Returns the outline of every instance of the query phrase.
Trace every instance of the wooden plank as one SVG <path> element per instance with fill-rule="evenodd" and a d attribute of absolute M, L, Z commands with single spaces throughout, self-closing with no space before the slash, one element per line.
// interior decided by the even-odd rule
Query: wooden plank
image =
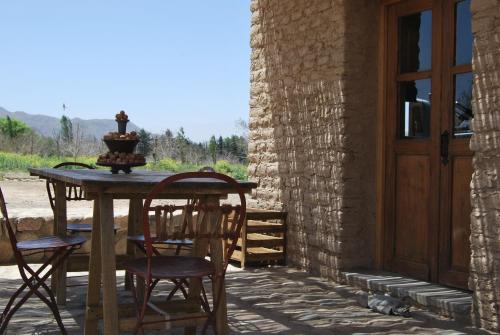
<path fill-rule="evenodd" d="M 67 270 L 68 272 L 72 272 L 89 271 L 90 256 L 87 254 L 76 254 L 78 255 L 73 255 L 69 258 Z M 116 266 L 117 270 L 123 270 L 123 261 L 130 260 L 130 256 L 126 255 L 116 255 Z"/>
<path fill-rule="evenodd" d="M 175 314 L 186 313 L 186 314 L 199 312 L 200 308 L 198 302 L 191 302 L 184 300 L 171 300 L 169 301 L 160 301 L 154 302 L 154 305 L 158 307 L 164 311 L 168 313 Z M 136 309 L 137 307 L 135 303 L 123 303 L 118 305 L 118 312 L 120 318 L 132 317 L 136 318 Z M 98 319 L 103 317 L 103 305 L 97 305 L 87 309 L 94 317 Z M 158 313 L 148 308 L 147 313 L 152 314 L 156 314 Z"/>
<path fill-rule="evenodd" d="M 128 236 L 134 236 L 143 233 L 142 218 L 143 204 L 142 199 L 132 198 L 134 199 L 130 199 L 129 206 L 128 224 L 127 233 Z M 127 240 L 126 250 L 126 254 L 130 257 L 136 258 L 139 254 L 143 256 L 142 252 L 138 250 L 134 243 Z M 125 276 L 125 289 L 130 289 L 131 287 L 129 276 Z"/>
<path fill-rule="evenodd" d="M 169 172 L 158 172 L 141 170 L 128 174 L 112 174 L 108 171 L 102 170 L 69 170 L 46 168 L 30 168 L 29 170 L 31 175 L 38 176 L 42 178 L 71 183 L 83 187 L 86 192 L 96 192 L 103 191 L 106 193 L 128 193 L 132 194 L 137 192 L 142 193 L 147 193 L 159 182 L 165 178 L 174 174 Z M 168 192 L 172 194 L 226 194 L 232 191 L 232 186 L 220 181 L 208 178 L 188 179 L 176 182 L 170 187 Z M 252 189 L 257 187 L 256 182 L 246 181 L 238 181 L 239 185 L 248 192 Z"/>
<path fill-rule="evenodd" d="M 239 259 L 240 265 L 240 266 L 243 270 L 245 268 L 246 260 L 246 252 L 247 246 L 246 244 L 247 240 L 248 232 L 247 228 L 248 220 L 245 220 L 244 224 L 243 224 L 240 236 L 241 236 L 241 246 L 240 244 L 241 250 Z M 231 258 L 233 259 L 234 252 L 237 250 L 233 250 L 233 254 Z"/>
<path fill-rule="evenodd" d="M 249 208 L 248 210 L 247 208 L 246 216 L 247 220 L 286 220 L 287 216 L 287 212 L 281 211 L 268 210 L 253 208 Z"/>
<path fill-rule="evenodd" d="M 266 248 L 247 248 L 247 252 L 245 256 L 246 262 L 265 262 L 279 260 L 284 260 L 285 256 L 284 252 L 278 250 Z M 236 261 L 241 261 L 242 256 L 242 252 L 239 250 L 235 250 L 231 258 Z"/>
<path fill-rule="evenodd" d="M 101 284 L 101 235 L 100 212 L 100 206 L 99 201 L 95 200 L 94 202 L 93 215 L 93 224 L 89 265 L 88 287 L 87 291 L 86 308 L 86 313 L 84 327 L 84 335 L 93 335 L 98 333 L 98 321 L 97 316 L 91 312 L 93 309 L 97 308 L 99 304 Z"/>
<path fill-rule="evenodd" d="M 210 239 L 210 256 L 215 268 L 215 274 L 212 279 L 212 290 L 213 300 L 217 302 L 218 304 L 215 317 L 216 323 L 216 334 L 224 335 L 229 333 L 229 330 L 227 318 L 227 305 L 225 285 L 224 278 L 217 275 L 217 274 L 222 273 L 224 264 L 223 263 L 224 258 L 222 240 L 218 239 Z M 209 206 L 213 205 L 217 206 L 220 200 L 216 197 L 206 197 L 206 204 Z M 215 213 L 211 213 L 210 222 L 210 227 L 217 226 L 219 218 Z"/>
<path fill-rule="evenodd" d="M 118 320 L 116 281 L 115 245 L 109 241 L 109 237 L 114 236 L 114 227 L 113 200 L 112 195 L 101 193 L 99 201 L 100 213 L 101 241 L 101 265 L 103 292 L 103 301 L 104 313 L 103 317 L 104 325 L 104 335 L 117 335 L 119 327 Z"/>
<path fill-rule="evenodd" d="M 261 221 L 248 220 L 246 224 L 246 229 L 247 233 L 284 233 L 285 231 L 286 226 L 284 224 Z"/>
<path fill-rule="evenodd" d="M 55 185 L 55 206 L 54 229 L 54 235 L 61 236 L 66 236 L 67 220 L 66 188 L 63 182 L 57 182 Z M 58 305 L 66 305 L 66 283 L 67 271 L 66 269 L 67 265 L 66 260 L 55 272 L 52 276 L 51 281 L 52 288 L 55 292 L 56 300 Z"/>
<path fill-rule="evenodd" d="M 242 247 L 244 242 L 246 242 L 246 248 L 255 247 L 267 247 L 269 248 L 274 247 L 283 246 L 284 241 L 283 237 L 274 236 L 270 235 L 255 233 L 248 233 L 246 239 L 240 238 L 237 243 L 238 247 Z"/>
<path fill-rule="evenodd" d="M 183 317 L 180 315 L 176 315 L 174 314 L 166 316 L 156 315 L 145 315 L 145 322 L 153 322 L 155 323 L 144 325 L 143 329 L 148 330 L 169 330 L 172 328 L 176 327 L 199 326 L 203 326 L 207 318 L 206 313 L 202 312 L 194 313 L 186 314 L 185 315 L 190 317 L 189 319 L 185 319 L 175 320 L 176 317 Z M 138 320 L 134 317 L 120 319 L 119 326 L 121 332 L 129 332 L 133 331 L 137 321 Z M 194 316 L 197 319 L 193 319 Z"/>
<path fill-rule="evenodd" d="M 374 263 L 376 270 L 381 270 L 383 267 L 384 251 L 383 247 L 384 243 L 384 221 L 385 195 L 386 151 L 386 105 L 387 101 L 386 90 L 387 64 L 387 45 L 388 35 L 387 31 L 388 3 L 386 0 L 381 0 L 379 10 L 379 33 L 378 56 L 378 88 L 377 124 L 376 165 L 376 202 L 375 225 L 375 248 Z"/>

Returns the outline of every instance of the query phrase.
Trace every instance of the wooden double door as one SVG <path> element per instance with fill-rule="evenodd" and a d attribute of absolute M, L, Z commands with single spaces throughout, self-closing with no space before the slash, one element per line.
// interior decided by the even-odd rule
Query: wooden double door
<path fill-rule="evenodd" d="M 472 44 L 470 0 L 410 0 L 397 2 L 387 7 L 386 64 L 386 155 L 384 214 L 384 268 L 421 279 L 467 289 L 470 257 L 470 184 L 472 173 L 472 153 L 469 148 L 472 113 L 471 103 L 472 87 Z"/>

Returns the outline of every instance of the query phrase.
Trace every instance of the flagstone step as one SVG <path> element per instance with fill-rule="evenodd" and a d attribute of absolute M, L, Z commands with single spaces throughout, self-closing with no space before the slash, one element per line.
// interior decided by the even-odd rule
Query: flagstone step
<path fill-rule="evenodd" d="M 471 324 L 472 295 L 470 292 L 444 286 L 408 277 L 393 273 L 380 271 L 342 272 L 343 278 L 348 285 L 354 286 L 366 291 L 374 293 L 381 293 L 401 298 L 410 296 L 412 304 L 432 311 L 438 314 L 455 319 L 466 324 Z"/>

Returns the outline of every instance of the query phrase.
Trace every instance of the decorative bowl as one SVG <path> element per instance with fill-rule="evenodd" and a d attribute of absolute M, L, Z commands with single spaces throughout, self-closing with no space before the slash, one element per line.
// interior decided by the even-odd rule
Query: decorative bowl
<path fill-rule="evenodd" d="M 136 146 L 139 142 L 139 140 L 114 139 L 113 140 L 105 139 L 104 141 L 110 152 L 131 153 L 133 153 Z"/>

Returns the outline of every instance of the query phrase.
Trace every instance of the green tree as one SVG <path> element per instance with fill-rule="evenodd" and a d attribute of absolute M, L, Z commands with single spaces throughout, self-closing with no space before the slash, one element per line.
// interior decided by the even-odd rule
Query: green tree
<path fill-rule="evenodd" d="M 69 118 L 64 115 L 61 118 L 60 122 L 61 132 L 61 137 L 63 141 L 63 142 L 68 143 L 72 141 L 73 139 L 73 127 L 72 122 Z"/>
<path fill-rule="evenodd" d="M 238 157 L 239 155 L 238 141 L 238 137 L 236 135 L 232 135 L 230 139 L 230 152 L 233 157 Z"/>
<path fill-rule="evenodd" d="M 27 132 L 30 128 L 23 122 L 15 119 L 11 119 L 8 115 L 6 118 L 0 118 L 0 130 L 2 134 L 3 134 L 11 140 L 12 140 L 21 135 Z"/>
<path fill-rule="evenodd" d="M 215 136 L 211 136 L 210 140 L 209 141 L 208 148 L 209 154 L 212 159 L 213 163 L 215 164 L 217 160 L 217 142 Z"/>
<path fill-rule="evenodd" d="M 151 134 L 144 129 L 140 129 L 138 133 L 138 136 L 140 141 L 137 146 L 137 149 L 139 153 L 144 155 L 145 156 L 149 155 L 153 149 L 153 145 L 152 141 L 153 141 Z"/>
<path fill-rule="evenodd" d="M 183 127 L 181 127 L 177 133 L 175 140 L 176 147 L 178 156 L 182 163 L 186 163 L 187 152 L 190 144 L 190 142 L 186 136 Z"/>
<path fill-rule="evenodd" d="M 217 141 L 217 153 L 220 157 L 223 153 L 224 149 L 224 142 L 222 136 L 219 136 L 219 137 Z"/>

